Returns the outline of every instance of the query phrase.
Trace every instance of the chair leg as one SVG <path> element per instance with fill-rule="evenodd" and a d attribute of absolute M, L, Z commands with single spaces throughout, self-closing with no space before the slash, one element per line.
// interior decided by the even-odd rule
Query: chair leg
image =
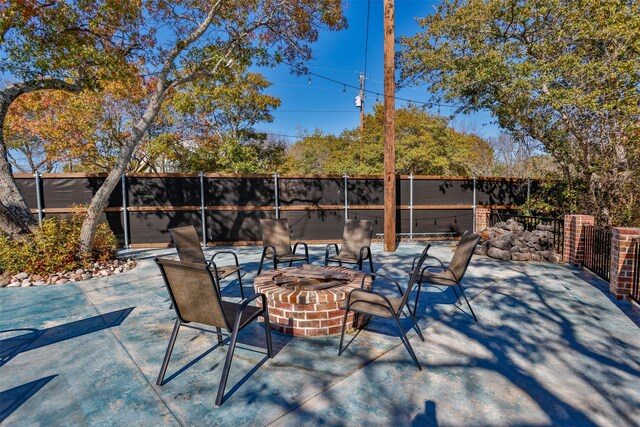
<path fill-rule="evenodd" d="M 464 290 L 460 284 L 458 283 L 457 285 L 459 288 L 472 314 L 475 321 L 476 322 L 478 322 L 478 320 L 465 294 Z"/>
<path fill-rule="evenodd" d="M 175 343 L 181 323 L 179 319 L 177 319 L 172 332 L 166 352 L 162 363 L 159 375 L 156 382 L 157 385 L 162 386 L 162 384 L 168 365 Z"/>
<path fill-rule="evenodd" d="M 272 341 L 270 329 L 270 324 L 269 319 L 268 310 L 266 307 L 263 313 L 264 324 L 266 332 L 267 349 L 268 357 L 273 359 Z"/>
<path fill-rule="evenodd" d="M 343 344 L 346 327 L 347 318 L 349 310 L 345 308 L 345 315 L 344 315 L 342 328 L 340 341 L 339 346 L 339 351 L 338 355 L 340 356 L 343 350 L 342 348 Z"/>
<path fill-rule="evenodd" d="M 421 288 L 421 282 L 417 282 L 416 298 L 415 299 L 414 306 L 414 310 L 417 314 L 417 310 L 419 301 L 420 292 Z"/>
<path fill-rule="evenodd" d="M 375 273 L 374 266 L 372 259 L 371 255 L 370 257 L 369 255 L 369 259 L 370 271 L 371 273 Z"/>
<path fill-rule="evenodd" d="M 363 269 L 363 260 L 361 259 L 359 259 L 357 264 L 358 266 L 358 270 L 362 271 Z"/>
<path fill-rule="evenodd" d="M 239 328 L 235 328 L 231 336 L 231 340 L 228 348 L 222 375 L 215 403 L 218 407 L 222 404 L 224 396 L 224 391 L 228 377 L 229 372 L 239 332 Z"/>
<path fill-rule="evenodd" d="M 409 316 L 413 322 L 414 326 L 415 329 L 417 333 L 421 340 L 422 341 L 424 342 L 425 340 L 420 329 L 416 319 L 413 313 L 407 304 L 407 308 L 409 311 Z"/>
<path fill-rule="evenodd" d="M 263 254 L 260 261 L 258 270 L 257 275 L 260 275 L 263 265 L 264 259 L 264 254 Z"/>
<path fill-rule="evenodd" d="M 244 295 L 243 287 L 241 277 L 240 270 L 237 271 L 238 279 L 238 283 L 240 288 L 241 298 L 243 299 L 245 298 Z"/>
<path fill-rule="evenodd" d="M 411 356 L 419 371 L 423 370 L 418 360 L 404 331 L 397 316 L 393 312 L 393 316 L 400 331 L 402 335 L 402 338 L 407 349 Z"/>
<path fill-rule="evenodd" d="M 451 287 L 457 299 L 457 301 L 460 305 L 461 303 L 461 302 L 458 294 L 456 290 L 455 291 L 455 286 L 453 286 Z"/>
<path fill-rule="evenodd" d="M 219 346 L 222 347 L 223 345 L 223 337 L 221 332 L 221 328 L 217 327 L 216 326 L 216 331 L 217 339 Z"/>

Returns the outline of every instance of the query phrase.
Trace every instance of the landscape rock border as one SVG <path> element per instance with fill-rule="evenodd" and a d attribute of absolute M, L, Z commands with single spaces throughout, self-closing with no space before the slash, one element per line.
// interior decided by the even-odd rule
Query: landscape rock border
<path fill-rule="evenodd" d="M 493 226 L 480 232 L 481 240 L 475 251 L 476 254 L 488 256 L 494 259 L 520 261 L 543 261 L 555 263 L 562 263 L 562 256 L 557 253 L 553 245 L 554 237 L 552 225 L 538 224 L 535 230 L 529 231 L 525 229 L 524 225 L 512 218 L 504 222 L 498 222 Z"/>
<path fill-rule="evenodd" d="M 99 277 L 105 277 L 124 272 L 133 269 L 137 264 L 136 260 L 130 259 L 119 259 L 103 262 L 95 262 L 89 268 L 72 271 L 67 271 L 46 275 L 40 275 L 23 272 L 13 275 L 6 273 L 0 275 L 0 288 L 12 288 L 51 285 L 61 285 L 67 283 L 73 283 Z"/>

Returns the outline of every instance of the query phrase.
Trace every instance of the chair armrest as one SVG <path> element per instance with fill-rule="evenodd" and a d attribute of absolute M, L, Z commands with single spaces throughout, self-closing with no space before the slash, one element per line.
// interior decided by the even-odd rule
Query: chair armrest
<path fill-rule="evenodd" d="M 303 245 L 304 247 L 305 256 L 308 260 L 309 257 L 308 252 L 308 247 L 307 243 L 302 242 L 298 242 L 294 244 L 294 245 L 292 253 L 296 254 L 295 253 L 297 249 L 298 245 Z"/>
<path fill-rule="evenodd" d="M 251 302 L 259 297 L 261 297 L 263 303 L 265 303 L 266 302 L 265 295 L 261 293 L 254 293 L 254 294 L 247 297 L 242 300 L 238 303 L 241 307 L 241 311 L 242 310 L 248 306 L 250 302 Z"/>
<path fill-rule="evenodd" d="M 388 280 L 394 283 L 396 286 L 401 296 L 404 294 L 400 285 L 398 281 L 391 277 L 390 276 L 378 273 L 363 273 L 364 277 L 362 278 L 361 285 L 358 289 L 365 290 L 364 288 L 364 284 L 366 277 L 366 276 L 370 276 L 375 280 L 376 277 L 380 277 Z"/>
<path fill-rule="evenodd" d="M 364 289 L 356 288 L 351 291 L 348 295 L 346 305 L 347 310 L 349 310 L 351 305 L 351 298 L 353 294 L 364 293 L 376 296 L 378 298 L 380 298 L 381 302 L 370 301 L 366 301 L 367 304 L 372 304 L 378 306 L 389 309 L 393 314 L 393 307 L 391 303 L 386 296 L 374 291 Z"/>
<path fill-rule="evenodd" d="M 213 254 L 210 259 L 210 262 L 213 262 L 214 258 L 219 255 L 225 254 L 230 255 L 232 255 L 235 261 L 235 265 L 239 267 L 238 257 L 237 256 L 234 252 L 230 251 L 218 251 Z"/>
<path fill-rule="evenodd" d="M 330 248 L 333 246 L 336 252 L 336 255 L 339 254 L 339 249 L 337 244 L 335 243 L 329 243 L 331 244 L 327 244 L 325 250 L 325 260 L 328 259 L 330 251 Z"/>
<path fill-rule="evenodd" d="M 247 307 L 251 302 L 259 297 L 261 298 L 263 311 L 267 309 L 267 304 L 266 299 L 264 294 L 260 293 L 255 293 L 239 302 L 240 307 L 236 313 L 233 329 L 235 331 L 239 328 L 243 312 L 244 312 Z"/>
<path fill-rule="evenodd" d="M 272 250 L 274 258 L 275 257 L 277 257 L 277 254 L 276 249 L 274 245 L 264 245 L 263 248 L 263 252 L 262 256 L 264 257 L 267 253 L 267 250 L 270 249 Z"/>
<path fill-rule="evenodd" d="M 369 246 L 362 246 L 360 249 L 360 251 L 359 260 L 363 260 L 366 259 L 371 256 L 371 250 Z M 365 251 L 367 252 L 367 256 L 365 257 L 364 253 Z"/>
<path fill-rule="evenodd" d="M 446 268 L 442 262 L 441 260 L 434 256 L 428 255 L 426 256 L 425 262 L 430 259 L 434 259 L 435 260 L 441 265 L 438 265 L 444 269 L 446 269 Z M 414 270 L 415 268 L 416 262 L 420 259 L 419 255 L 418 257 L 415 257 L 412 262 L 412 266 L 411 270 Z"/>

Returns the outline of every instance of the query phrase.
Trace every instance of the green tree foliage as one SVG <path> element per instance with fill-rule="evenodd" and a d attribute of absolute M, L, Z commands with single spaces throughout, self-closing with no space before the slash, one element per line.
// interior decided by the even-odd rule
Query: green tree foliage
<path fill-rule="evenodd" d="M 0 229 L 14 237 L 34 231 L 36 223 L 24 199 L 13 179 L 3 135 L 6 114 L 11 104 L 21 95 L 42 90 L 59 89 L 76 93 L 86 88 L 97 87 L 97 78 L 120 78 L 131 70 L 127 63 L 137 63 L 142 59 L 133 55 L 141 46 L 148 45 L 149 39 L 141 30 L 141 2 L 125 0 L 99 1 L 59 1 L 43 2 L 35 0 L 0 1 L 0 71 L 9 83 L 0 90 Z"/>
<path fill-rule="evenodd" d="M 458 175 L 480 175 L 487 162 L 491 163 L 492 151 L 487 141 L 473 134 L 463 134 L 450 127 L 447 119 L 429 114 L 424 108 L 411 105 L 396 111 L 395 117 L 396 155 L 396 172 L 401 174 Z M 313 134 L 305 136 L 291 147 L 285 169 L 296 173 L 351 174 L 382 174 L 384 167 L 383 151 L 384 131 L 384 112 L 381 104 L 374 106 L 374 113 L 365 115 L 363 135 L 360 139 L 359 129 L 346 130 L 338 136 L 323 135 L 321 131 L 316 130 Z"/>
<path fill-rule="evenodd" d="M 255 64 L 273 64 L 285 61 L 298 68 L 311 58 L 311 44 L 317 40 L 320 30 L 339 30 L 346 25 L 340 0 L 299 0 L 291 3 L 272 0 L 250 1 L 239 0 L 210 2 L 186 0 L 177 0 L 170 2 L 152 0 L 134 1 L 59 1 L 45 4 L 27 0 L 9 3 L 9 7 L 4 6 L 0 28 L 3 53 L 10 57 L 24 49 L 31 60 L 26 63 L 34 76 L 52 75 L 65 68 L 67 59 L 87 48 L 82 39 L 59 42 L 61 35 L 80 33 L 99 46 L 105 42 L 92 30 L 107 21 L 109 40 L 128 42 L 135 39 L 127 30 L 133 28 L 140 41 L 129 47 L 137 52 L 137 58 L 123 57 L 128 63 L 137 67 L 153 79 L 153 89 L 146 99 L 142 109 L 128 124 L 128 135 L 114 161 L 111 171 L 92 199 L 81 232 L 82 252 L 89 252 L 99 217 L 120 177 L 126 171 L 133 154 L 153 126 L 165 102 L 172 94 L 188 85 L 226 75 L 228 68 L 245 67 Z M 21 94 L 28 92 L 21 84 L 0 90 L 2 105 L 1 115 L 2 123 L 9 105 Z M 11 182 L 18 193 L 10 173 L 4 142 L 0 141 L 0 176 L 0 183 Z M 34 87 L 49 88 L 59 87 L 78 91 L 82 88 L 58 77 L 54 85 L 40 87 L 41 79 L 37 76 Z M 75 8 L 86 9 L 96 22 L 73 18 Z M 0 227 L 6 229 L 10 212 L 5 205 L 0 204 Z M 117 63 L 96 61 L 98 68 L 118 67 Z M 46 24 L 50 14 L 61 25 L 57 27 Z M 28 212 L 23 197 L 13 197 L 21 203 L 21 212 Z M 50 66 L 52 50 L 61 61 Z M 42 49 L 32 50 L 31 43 L 41 45 Z M 80 81 L 86 81 L 86 75 L 79 73 Z M 5 70 L 10 73 L 22 67 L 16 67 Z M 98 60 L 102 50 L 96 49 Z M 19 13 L 15 16 L 14 3 Z"/>
<path fill-rule="evenodd" d="M 260 75 L 233 67 L 218 79 L 195 82 L 171 93 L 156 119 L 134 152 L 128 166 L 128 172 L 152 171 L 261 172 L 275 170 L 273 162 L 284 155 L 284 145 L 264 140 L 265 136 L 254 132 L 255 123 L 273 120 L 270 112 L 280 104 L 280 99 L 261 93 L 271 85 Z M 145 103 L 153 87 L 153 80 L 146 82 L 138 77 L 116 81 L 104 81 L 99 89 L 75 94 L 62 91 L 37 92 L 26 94 L 15 101 L 8 112 L 5 131 L 9 157 L 15 169 L 20 170 L 20 164 L 13 158 L 18 156 L 32 168 L 27 172 L 43 171 L 45 164 L 50 170 L 54 166 L 67 172 L 109 172 L 128 138 L 130 122 L 143 111 Z"/>
<path fill-rule="evenodd" d="M 554 156 L 568 185 L 567 193 L 583 213 L 594 213 L 602 224 L 640 225 L 640 154 L 638 140 L 640 133 L 640 16 L 637 2 L 625 0 L 537 0 L 445 0 L 432 15 L 418 20 L 424 31 L 415 36 L 402 39 L 403 51 L 400 59 L 404 83 L 428 84 L 435 98 L 462 103 L 462 112 L 488 109 L 498 118 L 499 124 L 517 138 L 530 137 L 542 142 L 549 153 Z"/>

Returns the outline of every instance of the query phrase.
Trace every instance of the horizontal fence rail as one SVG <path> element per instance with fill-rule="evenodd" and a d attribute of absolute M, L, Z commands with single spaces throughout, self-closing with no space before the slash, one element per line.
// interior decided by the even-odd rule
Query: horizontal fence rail
<path fill-rule="evenodd" d="M 584 267 L 608 282 L 610 278 L 611 252 L 612 230 L 609 228 L 583 225 L 584 247 Z"/>
<path fill-rule="evenodd" d="M 526 231 L 534 231 L 539 224 L 551 226 L 553 235 L 553 245 L 557 253 L 563 254 L 564 248 L 564 219 L 560 218 L 528 216 L 504 212 L 494 212 L 492 211 L 490 215 L 490 226 L 493 226 L 497 223 L 509 219 L 513 219 L 521 223 Z"/>
<path fill-rule="evenodd" d="M 370 219 L 374 221 L 374 234 L 383 233 L 383 180 L 381 176 L 369 175 L 348 176 L 344 175 L 213 174 L 209 173 L 189 174 L 134 174 L 123 175 L 121 184 L 115 188 L 100 220 L 108 223 L 122 245 L 129 247 L 166 246 L 170 240 L 168 228 L 191 224 L 195 226 L 204 244 L 257 244 L 261 239 L 259 223 L 260 218 L 285 218 L 289 220 L 294 240 L 314 242 L 335 241 L 341 238 L 345 219 Z M 474 227 L 476 206 L 482 206 L 509 210 L 526 203 L 533 181 L 508 178 L 478 178 L 454 176 L 403 176 L 397 176 L 397 234 L 413 237 L 434 233 L 461 233 Z M 75 174 L 16 174 L 15 179 L 33 212 L 41 219 L 52 216 L 66 216 L 83 211 L 106 178 L 106 174 Z"/>
<path fill-rule="evenodd" d="M 633 268 L 632 283 L 631 298 L 639 304 L 640 304 L 640 240 L 636 240 L 634 243 L 634 247 L 633 251 L 634 255 L 633 260 Z"/>

